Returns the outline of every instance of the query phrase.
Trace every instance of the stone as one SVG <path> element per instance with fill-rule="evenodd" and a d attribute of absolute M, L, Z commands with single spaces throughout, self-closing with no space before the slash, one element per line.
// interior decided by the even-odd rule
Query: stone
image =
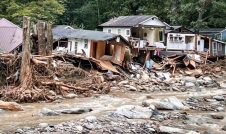
<path fill-rule="evenodd" d="M 222 128 L 222 130 L 226 131 L 226 126 L 225 124 Z"/>
<path fill-rule="evenodd" d="M 20 133 L 18 134 L 23 134 L 25 132 L 21 129 L 17 129 L 15 133 L 17 134 Z"/>
<path fill-rule="evenodd" d="M 164 126 L 160 126 L 160 128 L 159 126 L 160 132 L 165 133 L 171 133 L 169 134 L 173 133 L 177 133 L 182 134 L 186 133 L 186 131 L 182 129 L 173 127 Z"/>
<path fill-rule="evenodd" d="M 195 84 L 191 82 L 186 82 L 185 85 L 185 87 L 195 87 Z"/>
<path fill-rule="evenodd" d="M 184 103 L 183 105 L 182 102 L 178 99 L 176 97 L 172 96 L 173 97 L 170 97 L 166 100 L 169 100 L 167 101 L 173 104 L 177 110 L 180 110 L 185 109 Z"/>
<path fill-rule="evenodd" d="M 224 119 L 224 116 L 222 115 L 214 114 L 210 116 L 214 119 Z"/>
<path fill-rule="evenodd" d="M 183 77 L 182 80 L 186 82 L 190 82 L 195 83 L 196 82 L 196 78 L 195 77 L 187 76 L 185 77 Z"/>
<path fill-rule="evenodd" d="M 219 84 L 221 88 L 226 88 L 226 81 L 222 81 L 224 82 L 217 83 Z"/>
<path fill-rule="evenodd" d="M 161 101 L 157 102 L 154 102 L 153 105 L 159 110 L 175 110 L 175 108 L 173 104 L 169 102 Z"/>
<path fill-rule="evenodd" d="M 210 77 L 206 76 L 208 77 L 204 77 L 203 80 L 206 82 L 204 83 L 211 84 L 213 83 L 213 81 Z"/>
<path fill-rule="evenodd" d="M 93 110 L 90 108 L 69 108 L 71 109 L 67 109 L 57 110 L 57 112 L 64 114 L 80 114 L 88 112 L 91 112 Z"/>
<path fill-rule="evenodd" d="M 208 131 L 204 131 L 204 133 L 202 134 L 214 134 Z"/>
<path fill-rule="evenodd" d="M 126 105 L 122 106 L 118 108 L 117 109 L 113 114 L 120 116 L 121 116 L 131 119 L 147 119 L 151 118 L 152 114 L 153 111 L 151 109 L 144 107 L 143 107 L 136 105 Z"/>
<path fill-rule="evenodd" d="M 41 123 L 37 126 L 42 129 L 45 128 L 46 128 L 50 125 L 47 123 Z"/>
<path fill-rule="evenodd" d="M 148 74 L 146 73 L 145 72 L 142 76 L 142 80 L 149 80 L 150 78 Z"/>
<path fill-rule="evenodd" d="M 157 101 L 153 102 L 153 105 L 159 110 L 184 110 L 188 108 L 186 107 L 185 107 L 183 103 L 175 97 L 173 96 L 171 97 L 170 97 L 160 101 Z"/>
<path fill-rule="evenodd" d="M 214 99 L 218 101 L 224 101 L 225 100 L 224 96 L 219 96 L 221 95 L 217 96 L 213 96 L 213 100 Z"/>
<path fill-rule="evenodd" d="M 50 109 L 45 108 L 44 107 L 41 111 L 42 114 L 46 116 L 56 116 L 60 114 Z"/>
<path fill-rule="evenodd" d="M 215 109 L 219 112 L 224 112 L 224 110 L 225 112 L 224 107 L 218 107 Z"/>
<path fill-rule="evenodd" d="M 0 109 L 0 114 L 6 112 L 4 110 Z"/>
<path fill-rule="evenodd" d="M 85 118 L 87 121 L 93 123 L 91 122 L 96 122 L 97 120 L 96 116 L 89 116 Z"/>
<path fill-rule="evenodd" d="M 86 123 L 85 123 L 83 127 L 84 127 L 91 130 L 95 128 L 94 124 Z"/>
<path fill-rule="evenodd" d="M 76 97 L 77 97 L 77 95 L 73 93 L 71 93 L 64 96 L 64 97 L 68 99 L 72 99 Z"/>
<path fill-rule="evenodd" d="M 81 132 L 83 131 L 83 127 L 79 125 L 80 126 L 75 126 L 76 129 L 80 132 Z"/>

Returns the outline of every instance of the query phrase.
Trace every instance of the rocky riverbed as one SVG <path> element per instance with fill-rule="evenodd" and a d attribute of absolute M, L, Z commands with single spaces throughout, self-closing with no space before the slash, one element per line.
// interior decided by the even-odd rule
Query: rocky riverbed
<path fill-rule="evenodd" d="M 110 94 L 101 95 L 95 95 L 91 97 L 83 98 L 78 98 L 72 94 L 66 99 L 60 97 L 59 95 L 56 101 L 49 103 L 42 103 L 22 104 L 24 111 L 16 112 L 11 112 L 0 110 L 0 133 L 8 134 L 9 133 L 16 133 L 21 134 L 25 133 L 29 134 L 44 133 L 143 133 L 180 133 L 197 134 L 195 133 L 207 134 L 226 133 L 226 120 L 225 115 L 226 97 L 224 75 L 211 75 L 195 77 L 193 76 L 182 76 L 170 77 L 166 74 L 160 74 L 156 76 L 144 76 L 146 75 L 137 76 L 129 80 L 123 80 L 118 82 L 112 81 Z"/>

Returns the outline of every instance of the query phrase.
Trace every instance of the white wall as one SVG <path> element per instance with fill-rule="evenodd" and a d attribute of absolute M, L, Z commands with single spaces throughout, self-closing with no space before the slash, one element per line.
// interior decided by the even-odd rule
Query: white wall
<path fill-rule="evenodd" d="M 81 53 L 82 55 L 82 48 L 85 52 L 87 57 L 90 57 L 90 54 L 91 42 L 92 41 L 88 40 L 88 46 L 89 47 L 85 48 L 85 40 L 83 39 L 68 39 L 68 47 L 64 49 L 65 48 L 57 48 L 57 51 L 61 51 L 59 50 L 63 51 L 73 54 L 75 54 L 75 46 L 75 42 L 78 42 L 77 48 L 77 52 L 76 53 Z"/>
<path fill-rule="evenodd" d="M 170 35 L 173 35 L 174 38 L 177 34 L 178 36 L 178 33 L 168 33 L 167 36 L 167 49 L 174 50 L 195 50 L 195 34 L 179 34 L 180 36 L 178 37 L 182 37 L 182 40 L 177 42 L 178 41 L 171 41 L 170 39 Z M 188 36 L 192 36 L 193 38 L 192 42 L 187 44 L 186 45 L 185 37 Z"/>
<path fill-rule="evenodd" d="M 103 32 L 108 33 L 108 30 L 111 29 L 111 33 L 116 34 L 118 34 L 124 37 L 127 41 L 129 36 L 130 38 L 131 33 L 131 29 L 130 28 L 122 27 L 104 27 L 103 30 Z M 128 32 L 126 32 L 128 29 L 130 34 L 129 35 L 125 34 Z M 121 29 L 121 31 L 122 32 L 118 33 L 118 29 Z"/>
<path fill-rule="evenodd" d="M 147 20 L 141 23 L 141 25 L 149 26 L 153 26 L 164 27 L 166 26 L 164 23 L 157 18 L 155 17 L 152 18 Z"/>

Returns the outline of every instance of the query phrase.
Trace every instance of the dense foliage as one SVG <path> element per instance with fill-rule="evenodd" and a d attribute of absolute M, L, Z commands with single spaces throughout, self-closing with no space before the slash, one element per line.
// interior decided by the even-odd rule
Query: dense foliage
<path fill-rule="evenodd" d="M 21 23 L 21 16 L 25 15 L 33 17 L 35 22 L 38 19 L 40 19 L 54 22 L 56 24 L 65 24 L 79 27 L 89 29 L 95 29 L 100 24 L 114 17 L 122 15 L 156 15 L 162 20 L 172 25 L 181 25 L 198 30 L 201 28 L 210 27 L 226 27 L 226 0 L 1 0 L 0 5 L 0 17 L 4 17 L 16 23 Z"/>

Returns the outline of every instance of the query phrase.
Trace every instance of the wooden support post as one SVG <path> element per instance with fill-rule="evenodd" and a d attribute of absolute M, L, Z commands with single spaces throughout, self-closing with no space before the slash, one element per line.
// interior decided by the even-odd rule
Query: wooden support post
<path fill-rule="evenodd" d="M 48 56 L 52 55 L 53 45 L 53 37 L 52 28 L 52 24 L 48 23 L 47 26 L 47 48 L 46 52 L 47 56 Z"/>
<path fill-rule="evenodd" d="M 46 56 L 46 48 L 45 33 L 45 22 L 41 21 L 38 21 L 37 28 L 38 37 L 39 51 L 39 55 Z"/>
<path fill-rule="evenodd" d="M 20 82 L 22 85 L 23 86 L 30 77 L 31 72 L 30 63 L 31 54 L 30 53 L 30 17 L 23 17 L 23 46 L 22 50 L 23 48 L 22 59 L 21 67 L 20 78 Z"/>

